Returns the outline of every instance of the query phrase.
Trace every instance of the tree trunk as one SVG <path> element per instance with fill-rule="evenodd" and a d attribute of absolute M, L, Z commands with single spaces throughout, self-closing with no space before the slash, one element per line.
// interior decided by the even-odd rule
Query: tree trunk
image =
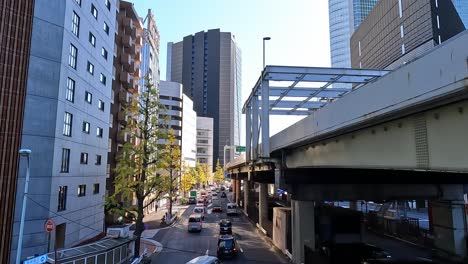
<path fill-rule="evenodd" d="M 140 248 L 141 235 L 144 230 L 143 215 L 143 198 L 136 198 L 138 199 L 137 204 L 138 202 L 138 210 L 137 208 L 138 214 L 136 224 L 136 226 L 134 234 L 136 237 L 134 249 L 134 258 L 139 258 Z"/>

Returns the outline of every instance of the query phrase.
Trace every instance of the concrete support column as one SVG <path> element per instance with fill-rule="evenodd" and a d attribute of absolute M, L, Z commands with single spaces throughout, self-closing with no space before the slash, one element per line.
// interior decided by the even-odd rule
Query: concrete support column
<path fill-rule="evenodd" d="M 239 207 L 240 203 L 241 190 L 240 188 L 241 182 L 238 178 L 236 181 L 236 197 L 235 202 Z"/>
<path fill-rule="evenodd" d="M 432 208 L 432 217 L 434 233 L 434 244 L 437 249 L 440 249 L 440 255 L 446 257 L 452 255 L 457 260 L 467 257 L 466 238 L 466 218 L 464 204 L 464 200 L 459 201 L 435 201 L 431 202 Z"/>
<path fill-rule="evenodd" d="M 267 200 L 268 194 L 268 185 L 265 183 L 260 183 L 259 186 L 259 225 L 263 228 L 265 228 L 264 222 L 268 217 L 268 198 Z"/>
<path fill-rule="evenodd" d="M 244 193 L 244 204 L 243 202 L 244 208 L 244 212 L 247 216 L 248 215 L 247 208 L 248 208 L 249 194 L 249 181 L 246 179 L 244 179 L 243 187 Z"/>
<path fill-rule="evenodd" d="M 291 200 L 291 204 L 292 210 L 291 215 L 292 243 L 292 247 L 293 263 L 299 264 L 300 263 L 304 263 L 304 243 L 315 249 L 315 218 L 314 201 L 303 201 Z"/>
<path fill-rule="evenodd" d="M 237 193 L 236 195 L 237 188 L 236 185 L 237 181 L 234 179 L 232 179 L 232 187 L 231 185 L 232 189 L 232 194 L 233 192 L 232 198 L 232 202 L 235 202 L 236 200 Z"/>

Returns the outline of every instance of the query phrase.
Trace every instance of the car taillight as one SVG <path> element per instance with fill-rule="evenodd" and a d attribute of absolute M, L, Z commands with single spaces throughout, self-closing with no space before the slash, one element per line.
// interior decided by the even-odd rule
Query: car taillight
<path fill-rule="evenodd" d="M 234 247 L 233 250 L 234 251 L 238 250 Z"/>

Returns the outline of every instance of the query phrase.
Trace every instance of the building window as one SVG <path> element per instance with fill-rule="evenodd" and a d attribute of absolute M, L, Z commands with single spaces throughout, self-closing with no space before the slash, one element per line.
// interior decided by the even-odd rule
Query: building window
<path fill-rule="evenodd" d="M 89 134 L 90 132 L 90 123 L 85 121 L 83 121 L 83 125 L 82 130 L 84 133 Z"/>
<path fill-rule="evenodd" d="M 72 123 L 73 115 L 71 113 L 65 112 L 64 119 L 63 131 L 63 135 L 66 136 L 71 137 L 72 133 Z"/>
<path fill-rule="evenodd" d="M 99 194 L 99 187 L 100 187 L 99 183 L 95 183 L 93 186 L 93 194 Z"/>
<path fill-rule="evenodd" d="M 107 23 L 105 21 L 103 27 L 105 33 L 108 35 L 109 35 L 109 27 Z"/>
<path fill-rule="evenodd" d="M 96 39 L 94 35 L 90 32 L 89 33 L 89 41 L 92 45 L 94 48 L 96 45 Z"/>
<path fill-rule="evenodd" d="M 80 158 L 80 163 L 83 164 L 88 164 L 88 153 L 81 153 Z"/>
<path fill-rule="evenodd" d="M 103 46 L 101 52 L 102 57 L 104 57 L 107 61 L 108 56 L 108 52 L 107 51 Z"/>
<path fill-rule="evenodd" d="M 66 100 L 72 102 L 73 104 L 74 100 L 75 82 L 73 79 L 69 78 L 67 79 L 66 94 Z"/>
<path fill-rule="evenodd" d="M 95 165 L 101 165 L 101 161 L 102 157 L 101 155 L 96 155 L 96 161 Z"/>
<path fill-rule="evenodd" d="M 98 15 L 98 11 L 94 5 L 95 4 L 91 4 L 91 12 L 93 16 L 97 21 Z"/>
<path fill-rule="evenodd" d="M 104 111 L 105 107 L 105 105 L 103 101 L 101 100 L 99 100 L 98 104 L 98 108 L 102 111 Z"/>
<path fill-rule="evenodd" d="M 66 210 L 67 192 L 67 186 L 59 186 L 58 199 L 58 206 L 57 211 L 62 211 Z"/>
<path fill-rule="evenodd" d="M 105 0 L 105 4 L 108 10 L 110 11 L 111 7 L 111 5 L 110 0 Z"/>
<path fill-rule="evenodd" d="M 102 72 L 100 75 L 100 81 L 102 84 L 106 85 L 106 77 Z"/>
<path fill-rule="evenodd" d="M 64 148 L 62 150 L 61 170 L 61 172 L 66 173 L 70 172 L 69 171 L 69 167 L 70 153 L 70 149 Z"/>
<path fill-rule="evenodd" d="M 87 103 L 92 104 L 92 95 L 91 93 L 86 91 L 85 94 L 85 100 Z"/>
<path fill-rule="evenodd" d="M 80 17 L 75 13 L 77 12 L 73 11 L 72 22 L 72 27 L 71 29 L 73 34 L 79 37 L 79 31 L 80 21 Z"/>
<path fill-rule="evenodd" d="M 86 195 L 86 185 L 84 184 L 80 185 L 78 187 L 78 197 L 81 197 Z"/>
<path fill-rule="evenodd" d="M 87 64 L 87 71 L 92 75 L 94 75 L 94 65 L 88 61 Z"/>
<path fill-rule="evenodd" d="M 77 59 L 77 53 L 78 51 L 76 47 L 72 44 L 70 44 L 69 57 L 69 66 L 70 66 L 74 69 L 76 69 Z"/>
<path fill-rule="evenodd" d="M 103 134 L 103 128 L 97 127 L 96 132 L 96 136 L 102 138 Z"/>

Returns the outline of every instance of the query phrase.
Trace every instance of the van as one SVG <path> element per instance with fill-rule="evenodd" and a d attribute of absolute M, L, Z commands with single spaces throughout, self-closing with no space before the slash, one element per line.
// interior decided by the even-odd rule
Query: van
<path fill-rule="evenodd" d="M 213 200 L 212 201 L 212 209 L 213 207 L 212 211 L 215 212 L 222 212 L 222 209 L 221 204 L 219 200 L 220 199 L 215 199 Z"/>
<path fill-rule="evenodd" d="M 225 214 L 230 215 L 238 215 L 238 208 L 236 203 L 228 203 L 227 206 L 227 213 Z"/>
<path fill-rule="evenodd" d="M 191 214 L 188 221 L 188 232 L 196 231 L 201 232 L 202 230 L 202 218 L 200 214 Z"/>

